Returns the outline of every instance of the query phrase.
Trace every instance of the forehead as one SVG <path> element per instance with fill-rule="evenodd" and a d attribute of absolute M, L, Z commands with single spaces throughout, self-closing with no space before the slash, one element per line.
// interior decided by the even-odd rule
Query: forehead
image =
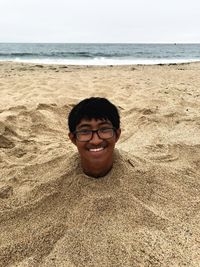
<path fill-rule="evenodd" d="M 112 126 L 112 124 L 109 120 L 103 119 L 90 119 L 92 120 L 86 119 L 82 119 L 79 124 L 78 124 L 76 128 L 79 129 L 83 127 L 94 128 L 106 125 L 111 126 Z"/>

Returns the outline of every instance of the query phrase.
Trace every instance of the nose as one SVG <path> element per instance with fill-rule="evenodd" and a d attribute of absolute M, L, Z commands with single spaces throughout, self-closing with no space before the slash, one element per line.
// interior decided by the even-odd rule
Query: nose
<path fill-rule="evenodd" d="M 91 144 L 95 144 L 96 145 L 102 142 L 102 139 L 100 138 L 99 137 L 97 133 L 98 132 L 93 132 L 93 135 L 91 140 L 90 141 Z"/>

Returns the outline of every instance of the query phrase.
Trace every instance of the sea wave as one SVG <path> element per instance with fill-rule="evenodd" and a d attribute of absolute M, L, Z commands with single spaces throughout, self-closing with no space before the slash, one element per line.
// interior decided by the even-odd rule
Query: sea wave
<path fill-rule="evenodd" d="M 200 44 L 122 44 L 77 44 L 41 43 L 25 43 L 27 44 L 19 43 L 0 43 L 0 61 L 28 62 L 32 63 L 55 64 L 78 65 L 119 65 L 148 64 L 173 64 L 200 61 L 199 51 L 200 47 Z"/>
<path fill-rule="evenodd" d="M 144 65 L 173 64 L 177 64 L 195 62 L 199 62 L 200 60 L 196 59 L 178 59 L 170 58 L 166 59 L 162 58 L 158 59 L 115 59 L 111 58 L 99 57 L 87 59 L 74 59 L 52 58 L 28 58 L 14 57 L 16 58 L 8 59 L 1 59 L 0 57 L 0 61 L 8 61 L 25 63 L 42 64 L 48 64 L 69 65 L 90 65 L 98 66 L 119 65 Z"/>
<path fill-rule="evenodd" d="M 16 57 L 25 58 L 36 58 L 34 57 L 41 58 L 45 58 L 43 59 L 50 58 L 64 58 L 62 59 L 69 58 L 73 59 L 76 58 L 89 58 L 104 57 L 109 58 L 118 57 L 116 58 L 130 57 L 131 55 L 127 53 L 118 53 L 112 52 L 114 53 L 88 52 L 45 52 L 47 53 L 41 52 L 35 53 L 23 52 L 19 52 L 1 53 L 0 51 L 0 59 L 7 58 L 11 58 L 11 59 Z"/>

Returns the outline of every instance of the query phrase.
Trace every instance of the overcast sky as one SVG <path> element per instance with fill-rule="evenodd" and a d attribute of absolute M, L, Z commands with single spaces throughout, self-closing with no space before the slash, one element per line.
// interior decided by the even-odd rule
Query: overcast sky
<path fill-rule="evenodd" d="M 176 43 L 181 42 L 196 43 L 200 43 L 200 0 L 0 0 L 0 42 L 114 42 L 135 43 L 168 42 Z"/>

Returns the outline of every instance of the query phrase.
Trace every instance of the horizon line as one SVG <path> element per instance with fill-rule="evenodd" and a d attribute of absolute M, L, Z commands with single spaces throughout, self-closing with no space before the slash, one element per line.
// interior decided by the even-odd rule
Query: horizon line
<path fill-rule="evenodd" d="M 0 41 L 0 44 L 175 44 L 173 45 L 182 44 L 200 44 L 200 42 L 8 42 Z"/>

